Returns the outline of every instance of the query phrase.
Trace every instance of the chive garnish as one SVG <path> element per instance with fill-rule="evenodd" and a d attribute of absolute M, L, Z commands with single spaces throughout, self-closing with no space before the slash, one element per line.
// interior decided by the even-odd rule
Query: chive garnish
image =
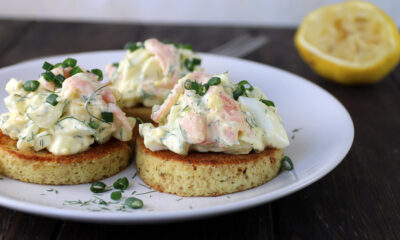
<path fill-rule="evenodd" d="M 80 67 L 78 66 L 73 67 L 70 71 L 69 74 L 71 76 L 72 76 L 78 73 L 81 73 L 82 71 Z"/>
<path fill-rule="evenodd" d="M 65 79 L 65 77 L 63 75 L 59 74 L 57 75 L 56 75 L 54 79 L 54 83 L 57 88 L 61 88 L 62 86 L 62 84 Z"/>
<path fill-rule="evenodd" d="M 245 93 L 245 87 L 242 85 L 238 85 L 236 89 L 233 92 L 233 98 L 236 100 Z"/>
<path fill-rule="evenodd" d="M 33 91 L 35 91 L 39 86 L 40 85 L 39 81 L 35 80 L 30 80 L 24 83 L 24 90 L 28 92 Z"/>
<path fill-rule="evenodd" d="M 252 91 L 254 90 L 253 86 L 247 81 L 245 80 L 243 80 L 239 82 L 238 85 L 243 85 L 243 87 L 246 83 L 249 87 L 247 89 L 247 90 Z"/>
<path fill-rule="evenodd" d="M 42 74 L 43 78 L 47 81 L 50 82 L 54 80 L 55 76 L 52 72 L 48 71 L 46 71 L 46 72 Z"/>
<path fill-rule="evenodd" d="M 144 47 L 142 43 L 138 42 L 128 42 L 130 43 L 126 43 L 124 47 L 124 49 L 131 51 L 129 52 L 134 52 L 136 50 L 140 48 L 143 48 Z"/>
<path fill-rule="evenodd" d="M 282 160 L 281 165 L 283 169 L 288 171 L 293 170 L 293 163 L 291 159 L 287 156 L 285 156 Z"/>
<path fill-rule="evenodd" d="M 115 191 L 111 193 L 111 199 L 114 200 L 120 200 L 122 196 L 122 195 L 121 191 Z"/>
<path fill-rule="evenodd" d="M 193 72 L 196 66 L 201 64 L 201 59 L 197 58 L 192 58 L 194 59 L 185 59 L 184 64 L 185 67 L 188 71 Z"/>
<path fill-rule="evenodd" d="M 77 63 L 77 60 L 72 58 L 68 58 L 64 60 L 63 63 L 65 65 L 68 67 L 75 67 Z"/>
<path fill-rule="evenodd" d="M 121 178 L 119 178 L 115 183 L 114 181 L 113 187 L 116 189 L 124 190 L 128 188 L 129 184 L 129 182 L 127 178 L 125 177 Z"/>
<path fill-rule="evenodd" d="M 99 125 L 97 122 L 90 120 L 88 124 L 88 126 L 92 128 L 92 129 L 96 129 L 100 126 Z"/>
<path fill-rule="evenodd" d="M 91 184 L 90 190 L 95 193 L 100 193 L 105 192 L 106 188 L 106 184 L 102 183 L 104 182 L 97 181 L 99 182 L 95 182 Z"/>
<path fill-rule="evenodd" d="M 198 92 L 197 90 L 198 95 L 203 96 L 205 95 L 209 88 L 209 86 L 207 83 L 202 85 L 198 88 Z"/>
<path fill-rule="evenodd" d="M 143 201 L 137 198 L 133 197 L 130 197 L 126 199 L 125 204 L 127 206 L 133 209 L 138 209 L 143 207 Z"/>
<path fill-rule="evenodd" d="M 49 71 L 53 69 L 54 67 L 54 66 L 46 61 L 45 61 L 42 66 L 42 70 L 43 68 L 44 70 Z"/>
<path fill-rule="evenodd" d="M 65 79 L 65 77 L 63 75 L 59 74 L 55 76 L 55 79 L 62 83 Z"/>
<path fill-rule="evenodd" d="M 184 88 L 188 90 L 195 90 L 198 95 L 203 96 L 205 95 L 211 85 L 217 85 L 221 83 L 221 79 L 218 77 L 213 77 L 207 82 L 209 83 L 201 84 L 197 83 L 196 81 L 186 80 L 184 84 Z"/>
<path fill-rule="evenodd" d="M 221 79 L 218 77 L 213 77 L 208 81 L 208 85 L 213 86 L 213 85 L 217 85 L 221 83 Z"/>
<path fill-rule="evenodd" d="M 261 99 L 260 101 L 266 105 L 268 106 L 275 107 L 275 106 L 274 102 L 273 102 L 269 100 Z"/>
<path fill-rule="evenodd" d="M 111 112 L 101 112 L 101 116 L 102 120 L 103 121 L 107 123 L 113 122 L 113 113 Z"/>
<path fill-rule="evenodd" d="M 192 81 L 188 79 L 189 80 L 186 80 L 184 84 L 184 88 L 188 90 L 196 90 L 197 92 L 197 84 L 198 86 L 197 82 L 193 81 Z"/>
<path fill-rule="evenodd" d="M 98 80 L 101 81 L 103 78 L 103 74 L 101 70 L 99 69 L 92 69 L 91 72 L 96 75 L 98 76 Z"/>
<path fill-rule="evenodd" d="M 177 49 L 178 48 L 190 50 L 193 50 L 193 48 L 191 44 L 183 44 L 175 42 L 172 43 Z M 171 42 L 167 40 L 165 40 L 161 41 L 165 44 L 171 44 L 171 43 Z"/>
<path fill-rule="evenodd" d="M 119 67 L 119 63 L 118 62 L 114 62 L 112 65 L 113 67 L 118 68 Z"/>
<path fill-rule="evenodd" d="M 185 59 L 184 64 L 185 68 L 189 71 L 191 72 L 195 69 L 194 68 L 192 61 L 189 59 Z"/>
<path fill-rule="evenodd" d="M 52 93 L 46 98 L 46 102 L 52 105 L 52 106 L 56 106 L 58 103 L 57 99 L 58 97 L 56 94 Z"/>
<path fill-rule="evenodd" d="M 193 58 L 192 61 L 192 62 L 194 66 L 202 64 L 201 63 L 201 59 L 197 58 Z"/>
<path fill-rule="evenodd" d="M 185 45 L 181 45 L 181 48 L 189 50 L 193 50 L 193 46 L 190 44 L 183 44 Z"/>
<path fill-rule="evenodd" d="M 242 80 L 237 84 L 237 88 L 233 91 L 233 98 L 236 100 L 238 100 L 239 97 L 243 95 L 246 95 L 246 90 L 253 91 L 254 88 L 253 87 L 248 81 L 244 80 Z M 245 87 L 245 85 L 248 85 L 248 88 Z"/>

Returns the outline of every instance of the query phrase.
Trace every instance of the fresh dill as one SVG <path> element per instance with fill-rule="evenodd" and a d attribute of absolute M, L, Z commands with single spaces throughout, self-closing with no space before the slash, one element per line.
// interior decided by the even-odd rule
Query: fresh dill
<path fill-rule="evenodd" d="M 143 195 L 153 193 L 158 191 L 152 190 L 154 191 L 143 192 L 145 193 L 139 193 L 135 195 Z"/>
<path fill-rule="evenodd" d="M 140 183 L 138 184 L 148 189 L 152 189 L 151 188 L 144 184 Z"/>

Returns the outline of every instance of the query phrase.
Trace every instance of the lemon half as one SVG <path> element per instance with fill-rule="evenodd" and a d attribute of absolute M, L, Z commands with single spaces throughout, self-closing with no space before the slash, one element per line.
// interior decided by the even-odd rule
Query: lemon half
<path fill-rule="evenodd" d="M 295 36 L 295 44 L 301 56 L 310 66 L 315 72 L 328 79 L 344 84 L 363 84 L 374 83 L 380 80 L 394 69 L 400 59 L 400 39 L 398 30 L 392 19 L 376 6 L 370 3 L 362 1 L 350 1 L 320 8 L 308 14 L 301 24 Z"/>

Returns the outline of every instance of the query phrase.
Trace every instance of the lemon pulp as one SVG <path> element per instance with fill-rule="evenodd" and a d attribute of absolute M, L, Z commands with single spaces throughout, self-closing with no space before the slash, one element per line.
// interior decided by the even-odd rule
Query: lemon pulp
<path fill-rule="evenodd" d="M 374 5 L 363 1 L 350 1 L 348 2 L 332 5 L 318 9 L 312 12 L 304 19 L 297 32 L 295 38 L 295 44 L 301 56 L 311 67 L 315 71 L 319 74 L 331 80 L 345 84 L 349 84 L 372 83 L 380 80 L 392 70 L 397 64 L 400 58 L 400 42 L 398 30 L 392 20 L 382 11 Z"/>

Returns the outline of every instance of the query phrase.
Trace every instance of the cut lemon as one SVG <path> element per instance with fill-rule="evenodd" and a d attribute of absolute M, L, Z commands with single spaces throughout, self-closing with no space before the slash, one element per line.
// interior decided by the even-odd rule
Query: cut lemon
<path fill-rule="evenodd" d="M 323 7 L 308 14 L 301 24 L 295 36 L 295 44 L 301 56 L 310 66 L 315 72 L 328 79 L 344 84 L 360 84 L 373 83 L 378 81 L 391 72 L 398 63 L 400 58 L 400 39 L 398 30 L 392 19 L 381 10 L 373 4 L 362 1 L 349 1 L 342 3 Z"/>

